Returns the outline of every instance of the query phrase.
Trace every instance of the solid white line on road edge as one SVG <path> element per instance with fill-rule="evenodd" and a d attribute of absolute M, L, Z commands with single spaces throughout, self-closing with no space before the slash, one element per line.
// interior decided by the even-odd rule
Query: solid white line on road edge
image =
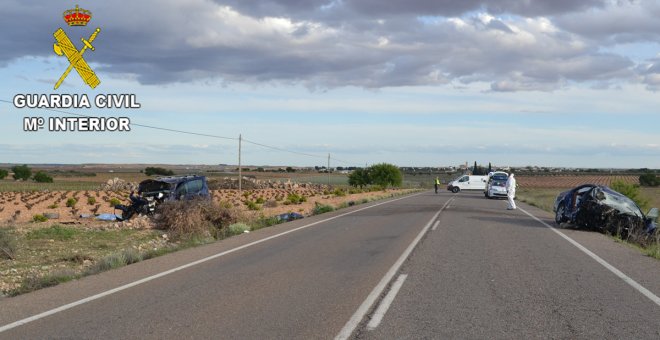
<path fill-rule="evenodd" d="M 373 330 L 377 328 L 385 315 L 398 292 L 407 278 L 407 274 L 401 274 L 393 284 L 389 292 L 381 302 L 367 326 L 367 330 Z"/>
<path fill-rule="evenodd" d="M 554 228 L 530 213 L 519 207 L 517 208 L 529 216 L 540 223 L 549 228 L 583 252 L 617 276 L 641 293 L 660 307 L 660 298 L 647 289 L 601 258 L 576 241 L 564 234 Z"/>
<path fill-rule="evenodd" d="M 335 338 L 335 340 L 339 340 L 348 339 L 372 306 L 385 289 L 394 276 L 401 267 L 403 263 L 431 226 L 431 225 L 443 210 L 441 209 L 434 215 L 411 243 L 374 288 Z"/>
<path fill-rule="evenodd" d="M 437 228 L 440 222 L 438 219 L 434 224 L 432 228 L 430 229 L 433 231 L 435 231 Z"/>
<path fill-rule="evenodd" d="M 423 194 L 422 192 L 417 194 L 409 195 L 379 203 L 366 207 L 358 209 L 309 224 L 274 235 L 219 253 L 154 275 L 121 286 L 71 303 L 17 321 L 0 327 L 0 333 L 14 328 L 40 319 L 72 308 L 133 287 L 179 271 L 226 255 L 288 234 L 316 225 L 367 209 L 405 199 Z"/>

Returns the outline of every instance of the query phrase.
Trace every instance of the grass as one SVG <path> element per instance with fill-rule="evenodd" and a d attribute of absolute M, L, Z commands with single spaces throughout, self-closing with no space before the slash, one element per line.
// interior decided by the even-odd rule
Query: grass
<path fill-rule="evenodd" d="M 282 223 L 276 216 L 267 217 L 263 215 L 259 217 L 249 222 L 249 224 L 252 231 L 268 227 Z"/>
<path fill-rule="evenodd" d="M 69 207 L 73 208 L 77 204 L 77 200 L 73 198 L 68 198 L 66 202 L 66 206 Z"/>
<path fill-rule="evenodd" d="M 324 204 L 316 204 L 312 212 L 314 214 L 312 215 L 317 215 L 333 211 L 335 210 L 333 206 Z"/>
<path fill-rule="evenodd" d="M 118 199 L 113 197 L 113 198 L 110 199 L 109 204 L 110 207 L 115 207 L 117 205 L 121 204 L 121 201 Z"/>
<path fill-rule="evenodd" d="M 0 229 L 0 259 L 8 259 L 12 260 L 15 258 L 17 249 L 17 238 L 13 231 L 8 229 Z"/>
<path fill-rule="evenodd" d="M 57 225 L 49 227 L 36 229 L 23 235 L 19 233 L 12 233 L 14 244 L 14 261 L 0 261 L 0 271 L 16 270 L 23 279 L 18 287 L 5 293 L 11 296 L 18 295 L 101 272 L 123 266 L 174 251 L 176 247 L 189 247 L 190 243 L 182 243 L 178 245 L 166 247 L 153 242 L 161 241 L 162 232 L 155 230 L 89 230 L 70 228 Z M 45 274 L 34 273 L 32 268 L 49 268 Z M 2 235 L 10 230 L 0 228 L 0 246 L 3 239 Z"/>
<path fill-rule="evenodd" d="M 97 182 L 75 181 L 58 181 L 57 179 L 52 183 L 39 183 L 31 181 L 20 182 L 4 179 L 6 180 L 0 180 L 0 192 L 23 192 L 42 191 L 46 190 L 53 191 L 84 191 L 88 190 L 90 191 L 99 189 L 101 183 Z"/>
<path fill-rule="evenodd" d="M 9 292 L 8 296 L 14 296 L 53 286 L 79 278 L 79 274 L 72 270 L 61 270 L 43 276 L 31 275 L 24 279 L 19 287 Z"/>
<path fill-rule="evenodd" d="M 299 195 L 295 193 L 289 193 L 286 200 L 284 203 L 285 205 L 292 204 L 299 204 L 307 201 L 307 198 L 303 195 Z"/>
<path fill-rule="evenodd" d="M 33 219 L 32 217 L 33 222 L 44 222 L 48 221 L 48 218 L 41 214 L 40 214 L 33 215 Z"/>
<path fill-rule="evenodd" d="M 79 231 L 76 229 L 64 227 L 56 224 L 46 228 L 37 229 L 29 232 L 26 237 L 29 239 L 50 239 L 58 241 L 63 241 L 72 239 Z"/>
<path fill-rule="evenodd" d="M 227 232 L 229 236 L 238 235 L 250 230 L 250 226 L 244 223 L 235 223 L 228 226 L 227 231 Z"/>
<path fill-rule="evenodd" d="M 563 191 L 562 189 L 552 189 L 523 188 L 516 190 L 516 199 L 546 211 L 551 212 L 553 211 L 554 203 L 556 198 L 559 193 Z"/>
<path fill-rule="evenodd" d="M 656 259 L 660 259 L 660 240 L 656 240 L 656 242 L 652 244 L 648 247 L 642 250 L 644 254 L 650 257 L 652 257 Z"/>
<path fill-rule="evenodd" d="M 243 223 L 234 223 L 223 229 L 223 233 L 214 237 L 195 235 L 183 238 L 175 243 L 169 243 L 163 240 L 163 230 L 131 230 L 127 229 L 91 230 L 64 226 L 57 224 L 32 230 L 26 233 L 18 233 L 14 229 L 0 228 L 0 247 L 8 248 L 14 261 L 0 261 L 0 272 L 7 272 L 16 270 L 22 279 L 19 286 L 5 293 L 14 296 L 120 267 L 187 248 L 209 243 L 222 238 L 242 233 L 246 230 L 256 230 L 282 223 L 277 217 L 267 217 L 262 215 Z M 328 205 L 318 205 L 315 213 L 322 213 L 335 210 L 335 207 Z M 336 209 L 344 208 L 353 205 L 346 202 L 338 205 Z M 371 202 L 366 198 L 353 204 Z M 41 268 L 41 272 L 34 272 L 33 268 Z M 392 193 L 381 198 L 394 197 Z M 0 259 L 4 256 L 0 250 Z"/>

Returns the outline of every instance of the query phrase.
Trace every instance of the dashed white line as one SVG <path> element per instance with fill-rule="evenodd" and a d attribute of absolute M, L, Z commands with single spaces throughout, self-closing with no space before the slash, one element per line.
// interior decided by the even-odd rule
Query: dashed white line
<path fill-rule="evenodd" d="M 6 325 L 0 326 L 0 333 L 43 318 L 75 307 L 104 297 L 156 279 L 173 273 L 229 254 L 294 232 L 351 214 L 378 206 L 420 195 L 424 193 L 418 193 L 382 202 L 348 212 L 325 219 L 311 223 L 274 235 L 210 256 L 148 277 L 138 280 L 92 296 L 43 312 L 27 318 L 22 319 Z"/>
<path fill-rule="evenodd" d="M 399 291 L 407 277 L 407 274 L 401 274 L 393 284 L 389 292 L 381 302 L 379 306 L 373 315 L 370 321 L 367 326 L 367 330 L 373 330 L 378 327 L 389 308 Z"/>
<path fill-rule="evenodd" d="M 394 276 L 402 266 L 404 262 L 437 218 L 447 205 L 454 197 L 451 198 L 429 221 L 412 242 L 374 288 L 345 325 L 335 338 L 335 340 L 339 340 L 348 339 L 371 308 L 385 289 Z"/>
<path fill-rule="evenodd" d="M 456 196 L 454 196 L 447 201 L 440 210 L 440 213 L 450 206 L 452 205 L 450 204 L 454 201 L 455 197 Z M 439 225 L 440 220 L 437 220 L 431 229 L 433 231 L 435 231 Z"/>
<path fill-rule="evenodd" d="M 660 307 L 660 298 L 625 274 L 579 243 L 566 235 L 562 233 L 522 208 L 518 207 L 518 209 L 540 223 L 553 231 L 583 252 L 617 276 L 641 293 Z"/>

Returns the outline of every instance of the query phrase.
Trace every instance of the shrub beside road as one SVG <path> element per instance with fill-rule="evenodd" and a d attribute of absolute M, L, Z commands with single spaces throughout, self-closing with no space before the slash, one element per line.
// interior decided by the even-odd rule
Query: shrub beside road
<path fill-rule="evenodd" d="M 15 295 L 68 281 L 185 248 L 217 240 L 281 223 L 274 215 L 282 211 L 293 211 L 311 215 L 412 192 L 411 190 L 395 190 L 368 192 L 354 191 L 348 194 L 343 189 L 339 197 L 329 193 L 302 199 L 301 194 L 287 201 L 283 199 L 273 207 L 252 211 L 225 201 L 173 202 L 162 205 L 159 211 L 160 217 L 152 222 L 145 218 L 135 218 L 127 223 L 99 222 L 89 222 L 66 225 L 56 222 L 37 222 L 9 223 L 0 229 L 0 294 Z M 254 190 L 246 195 L 246 199 L 252 200 L 259 192 Z M 66 195 L 57 194 L 61 204 L 65 202 Z M 261 200 L 265 206 L 269 201 Z M 68 209 L 76 209 L 74 204 Z"/>

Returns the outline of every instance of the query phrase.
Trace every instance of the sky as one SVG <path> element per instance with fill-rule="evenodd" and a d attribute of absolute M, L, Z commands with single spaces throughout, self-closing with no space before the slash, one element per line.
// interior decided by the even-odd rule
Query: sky
<path fill-rule="evenodd" d="M 265 165 L 323 166 L 331 154 L 331 166 L 359 166 L 384 162 L 405 166 L 446 166 L 477 162 L 485 165 L 620 168 L 660 168 L 660 20 L 660 1 L 489 0 L 388 0 L 203 0 L 79 1 L 3 0 L 0 4 L 0 89 L 0 163 L 101 163 L 238 164 L 238 136 L 242 135 L 242 164 Z M 17 94 L 87 94 L 91 100 L 98 94 L 135 94 L 141 109 L 65 108 L 59 112 L 30 108 L 15 108 L 12 102 Z M 69 113 L 106 117 L 129 117 L 133 125 L 131 132 L 23 132 L 24 117 L 69 117 Z M 53 53 L 54 31 L 61 26 L 79 50 L 97 26 L 101 31 L 83 56 L 102 82 L 95 90 L 88 87 L 74 70 L 58 90 L 52 88 L 69 64 L 67 58 Z M 61 13 L 78 5 L 93 14 L 87 27 L 67 27 Z M 198 135 L 153 129 L 145 126 L 192 132 Z"/>

